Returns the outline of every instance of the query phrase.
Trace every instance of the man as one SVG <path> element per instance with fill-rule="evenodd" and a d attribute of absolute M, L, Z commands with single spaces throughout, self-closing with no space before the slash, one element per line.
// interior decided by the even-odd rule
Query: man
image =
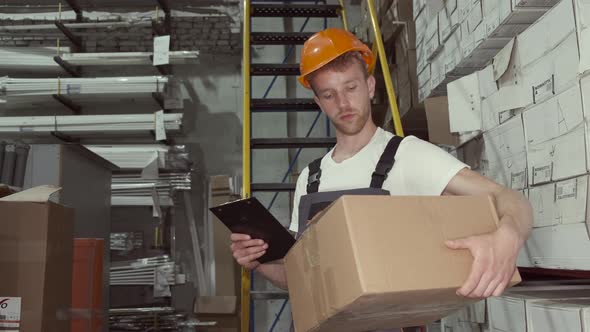
<path fill-rule="evenodd" d="M 305 43 L 302 53 L 300 83 L 314 91 L 314 100 L 335 126 L 337 145 L 322 158 L 311 163 L 300 175 L 296 186 L 293 215 L 290 230 L 300 233 L 308 220 L 335 196 L 351 193 L 406 195 L 492 195 L 495 199 L 500 220 L 499 229 L 493 233 L 450 241 L 445 244 L 452 249 L 469 249 L 474 258 L 471 273 L 461 288 L 456 291 L 458 295 L 473 298 L 482 298 L 502 295 L 515 270 L 517 255 L 529 235 L 532 223 L 532 209 L 525 197 L 474 172 L 467 166 L 436 146 L 412 136 L 402 139 L 377 127 L 371 117 L 371 100 L 375 91 L 375 78 L 369 74 L 375 60 L 369 48 L 348 32 L 338 29 L 327 29 L 316 34 Z M 237 262 L 246 268 L 256 271 L 281 288 L 288 288 L 284 268 L 281 263 L 260 264 L 255 260 L 263 255 L 269 245 L 243 234 L 231 234 L 232 250 Z"/>

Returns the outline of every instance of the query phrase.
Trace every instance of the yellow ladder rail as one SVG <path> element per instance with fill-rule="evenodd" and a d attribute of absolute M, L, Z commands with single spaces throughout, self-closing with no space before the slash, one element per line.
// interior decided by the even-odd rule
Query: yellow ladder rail
<path fill-rule="evenodd" d="M 242 197 L 247 198 L 251 196 L 251 162 L 250 139 L 251 123 L 250 102 L 251 98 L 250 75 L 250 0 L 243 0 L 244 15 L 243 32 L 243 57 L 242 61 L 243 93 L 243 142 L 242 151 L 243 155 L 242 162 L 243 182 Z M 240 308 L 241 320 L 240 318 L 241 326 L 240 332 L 249 332 L 250 318 L 250 295 L 251 277 L 250 272 L 242 267 L 241 276 L 241 304 Z"/>
<path fill-rule="evenodd" d="M 394 124 L 395 134 L 401 137 L 404 136 L 401 120 L 392 81 L 383 43 L 382 37 L 376 12 L 373 0 L 367 0 L 375 40 L 374 42 L 377 48 L 377 55 L 381 65 L 390 107 Z"/>

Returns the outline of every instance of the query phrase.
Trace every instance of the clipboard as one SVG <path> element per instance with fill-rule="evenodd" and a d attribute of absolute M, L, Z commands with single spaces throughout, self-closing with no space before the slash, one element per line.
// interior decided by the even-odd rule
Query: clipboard
<path fill-rule="evenodd" d="M 286 255 L 289 250 L 295 243 L 295 239 L 288 231 L 255 197 L 242 199 L 223 204 L 209 209 L 232 233 L 238 233 L 250 235 L 252 239 L 261 239 L 267 243 L 268 247 L 265 254 L 257 259 L 261 263 L 265 263 L 281 259 Z"/>

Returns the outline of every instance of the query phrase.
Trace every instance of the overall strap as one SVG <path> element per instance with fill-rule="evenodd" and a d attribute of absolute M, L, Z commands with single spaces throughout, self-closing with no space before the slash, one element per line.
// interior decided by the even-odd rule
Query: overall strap
<path fill-rule="evenodd" d="M 318 192 L 319 188 L 321 173 L 321 164 L 322 158 L 318 158 L 310 163 L 308 167 L 309 171 L 307 189 L 307 193 L 309 194 Z"/>
<path fill-rule="evenodd" d="M 395 162 L 395 156 L 399 146 L 403 139 L 398 136 L 393 136 L 388 143 L 381 156 L 372 175 L 372 178 L 370 186 L 371 188 L 380 189 L 382 188 L 383 184 L 387 178 L 389 172 L 392 168 Z"/>

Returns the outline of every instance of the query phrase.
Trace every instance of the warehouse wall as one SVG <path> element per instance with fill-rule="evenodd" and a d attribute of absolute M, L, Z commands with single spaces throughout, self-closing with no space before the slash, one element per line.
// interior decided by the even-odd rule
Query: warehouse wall
<path fill-rule="evenodd" d="M 239 54 L 241 46 L 241 36 L 237 16 L 213 16 L 184 12 L 177 12 L 174 17 L 171 24 L 171 33 L 173 37 L 171 43 L 171 50 L 199 50 L 205 53 L 226 54 L 224 55 Z M 115 15 L 107 13 L 85 13 L 85 22 L 89 23 L 118 20 L 145 23 L 133 27 L 91 28 L 80 30 L 73 29 L 72 31 L 83 39 L 86 52 L 144 52 L 153 50 L 153 44 L 151 18 L 156 16 L 155 11 L 137 13 L 137 16 L 127 15 Z M 57 38 L 63 39 L 59 42 L 62 47 L 72 46 L 70 42 L 58 30 L 54 32 L 43 36 L 35 35 L 33 31 L 29 36 L 18 36 L 4 35 L 0 37 L 0 47 L 57 47 Z M 57 15 L 53 13 L 46 13 L 42 15 L 24 16 L 0 15 L 0 26 L 21 25 L 36 25 L 40 24 L 53 25 Z M 75 15 L 66 12 L 62 17 L 62 22 L 66 24 L 75 21 Z M 160 12 L 158 16 L 162 18 L 163 13 Z"/>
<path fill-rule="evenodd" d="M 178 144 L 185 144 L 189 147 L 195 167 L 193 186 L 193 206 L 200 228 L 206 213 L 207 180 L 209 176 L 219 174 L 241 174 L 242 150 L 242 93 L 241 52 L 239 22 L 234 21 L 242 15 L 238 13 L 231 16 L 232 20 L 222 17 L 194 17 L 175 19 L 172 28 L 180 36 L 172 41 L 173 49 L 192 50 L 196 49 L 202 52 L 200 64 L 180 69 L 173 74 L 181 80 L 185 96 L 184 115 L 185 135 L 176 139 Z M 257 114 L 252 117 L 252 137 L 287 137 L 288 132 L 291 136 L 304 137 L 316 120 L 317 114 Z M 88 34 L 84 35 L 88 51 L 106 51 L 151 50 L 151 28 L 139 28 L 130 32 L 136 38 L 120 38 L 115 31 L 102 35 Z M 281 182 L 296 151 L 265 150 L 253 152 L 253 182 Z M 112 211 L 113 231 L 123 231 L 139 227 L 147 234 L 152 233 L 151 209 L 133 208 L 117 208 Z M 83 114 L 148 113 L 159 109 L 158 104 L 149 99 L 116 101 L 110 105 L 84 105 Z M 174 209 L 177 240 L 176 258 L 189 274 L 195 276 L 191 268 L 191 248 L 187 225 L 181 205 Z M 267 97 L 272 98 L 290 97 L 312 98 L 310 91 L 304 89 L 292 78 L 277 78 Z M 279 300 L 255 303 L 256 330 L 261 331 L 269 330 L 283 303 Z M 278 31 L 277 27 L 284 27 L 284 31 L 298 31 L 304 23 L 304 19 L 253 19 L 253 31 Z M 281 63 L 286 55 L 286 48 L 282 46 L 255 46 L 252 53 L 253 62 Z M 158 75 L 154 68 L 110 68 L 106 70 L 88 71 L 88 75 L 109 76 L 142 75 Z M 281 192 L 270 210 L 285 226 L 289 223 L 292 196 Z M 196 291 L 192 284 L 174 288 L 174 305 L 190 311 Z M 57 103 L 49 102 L 41 107 L 20 111 L 0 112 L 7 115 L 45 115 L 70 113 Z M 0 46 L 23 46 L 28 45 L 55 46 L 55 40 L 0 37 Z M 303 150 L 295 164 L 290 181 L 312 160 L 324 154 L 326 149 Z M 271 81 L 272 77 L 257 77 L 252 79 L 252 98 L 262 98 Z M 310 136 L 325 136 L 327 132 L 334 133 L 333 128 L 328 129 L 326 118 L 321 114 Z M 120 293 L 113 297 L 113 301 L 121 302 L 145 299 L 151 300 L 151 294 L 145 293 L 133 296 L 129 293 Z M 288 331 L 291 323 L 288 306 L 274 331 Z M 324 27 L 324 19 L 310 19 L 304 31 L 316 31 Z M 358 20 L 358 6 L 349 8 L 349 21 L 352 27 Z M 257 290 L 272 289 L 271 285 L 257 277 L 254 284 Z M 259 195 L 262 202 L 268 206 L 273 198 L 273 194 Z M 340 26 L 340 19 L 328 21 L 328 26 Z M 301 46 L 297 46 L 295 54 L 298 60 Z M 145 239 L 145 243 L 151 243 L 149 234 Z M 50 22 L 52 17 L 44 17 Z"/>

